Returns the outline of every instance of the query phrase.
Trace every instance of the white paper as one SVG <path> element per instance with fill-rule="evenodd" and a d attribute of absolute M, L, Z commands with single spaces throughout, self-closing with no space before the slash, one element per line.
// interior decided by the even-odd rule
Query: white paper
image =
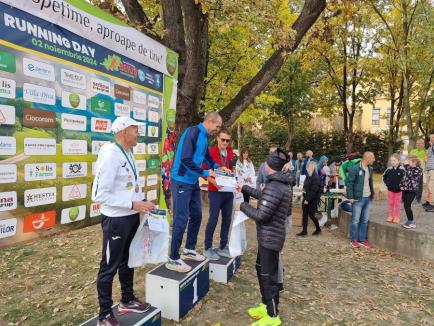
<path fill-rule="evenodd" d="M 169 231 L 169 226 L 165 216 L 159 215 L 149 214 L 147 218 L 149 227 L 150 230 L 158 232 L 168 233 Z"/>

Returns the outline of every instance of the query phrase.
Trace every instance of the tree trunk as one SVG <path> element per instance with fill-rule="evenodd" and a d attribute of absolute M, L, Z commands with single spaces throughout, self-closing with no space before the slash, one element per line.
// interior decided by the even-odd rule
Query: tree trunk
<path fill-rule="evenodd" d="M 239 122 L 237 125 L 237 147 L 240 154 L 241 149 L 241 145 L 240 147 L 241 141 L 241 125 Z"/>
<path fill-rule="evenodd" d="M 292 112 L 292 110 L 290 110 L 287 120 L 287 140 L 285 146 L 285 148 L 290 150 L 291 148 L 292 141 L 294 137 L 294 118 Z"/>

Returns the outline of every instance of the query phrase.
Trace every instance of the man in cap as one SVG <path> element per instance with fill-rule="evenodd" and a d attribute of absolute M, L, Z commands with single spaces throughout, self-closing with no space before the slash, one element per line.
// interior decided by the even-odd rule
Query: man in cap
<path fill-rule="evenodd" d="M 134 269 L 128 267 L 129 251 L 130 244 L 140 223 L 139 212 L 148 211 L 154 209 L 154 203 L 146 201 L 138 180 L 138 169 L 131 150 L 136 145 L 139 134 L 138 127 L 144 124 L 127 117 L 118 117 L 112 124 L 112 131 L 115 135 L 115 143 L 108 143 L 102 146 L 95 165 L 96 173 L 92 189 L 92 200 L 101 204 L 103 243 L 102 258 L 97 280 L 98 299 L 100 308 L 98 325 L 111 326 L 119 324 L 112 312 L 112 286 L 114 277 L 118 271 L 122 295 L 118 309 L 120 314 L 133 312 L 142 313 L 150 308 L 149 304 L 140 302 L 134 295 L 133 286 Z"/>
<path fill-rule="evenodd" d="M 287 217 L 291 212 L 291 187 L 293 180 L 289 171 L 282 171 L 282 169 L 289 159 L 286 153 L 279 148 L 268 155 L 265 164 L 265 169 L 267 177 L 263 191 L 258 190 L 245 185 L 240 189 L 242 193 L 258 199 L 258 207 L 254 208 L 247 202 L 242 202 L 239 209 L 256 222 L 258 242 L 258 251 L 256 263 L 256 268 L 262 299 L 262 303 L 257 307 L 248 309 L 248 313 L 252 318 L 258 320 L 251 326 L 274 326 L 281 325 L 281 321 L 278 314 L 279 292 L 278 268 L 279 262 L 279 253 L 283 247 L 285 239 L 285 224 Z"/>

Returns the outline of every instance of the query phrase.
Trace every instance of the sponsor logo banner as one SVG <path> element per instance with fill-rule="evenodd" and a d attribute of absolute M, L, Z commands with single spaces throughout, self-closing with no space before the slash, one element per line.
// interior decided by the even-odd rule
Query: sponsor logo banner
<path fill-rule="evenodd" d="M 24 83 L 23 88 L 23 97 L 25 101 L 50 105 L 54 105 L 56 100 L 55 90 L 51 88 L 41 86 L 28 83 Z"/>
<path fill-rule="evenodd" d="M 62 154 L 65 155 L 86 155 L 87 153 L 87 142 L 88 141 L 84 140 L 63 139 L 62 142 Z"/>
<path fill-rule="evenodd" d="M 107 119 L 91 117 L 91 131 L 96 132 L 100 132 L 109 133 L 111 130 L 111 120 Z"/>
<path fill-rule="evenodd" d="M 117 84 L 115 84 L 114 87 L 114 97 L 123 99 L 127 101 L 130 101 L 131 99 L 131 91 L 129 87 L 122 86 Z"/>
<path fill-rule="evenodd" d="M 148 120 L 149 122 L 158 123 L 159 121 L 159 113 L 155 111 L 149 110 L 148 113 Z"/>
<path fill-rule="evenodd" d="M 90 87 L 92 92 L 97 93 L 108 95 L 111 95 L 111 86 L 110 82 L 105 81 L 100 79 L 92 78 Z"/>
<path fill-rule="evenodd" d="M 85 205 L 81 205 L 79 206 L 63 209 L 62 208 L 61 215 L 61 224 L 66 224 L 79 221 L 85 219 L 86 214 L 86 207 Z"/>
<path fill-rule="evenodd" d="M 98 155 L 101 148 L 104 144 L 109 143 L 111 142 L 107 141 L 92 141 L 92 155 Z"/>
<path fill-rule="evenodd" d="M 146 160 L 136 160 L 136 163 L 138 171 L 141 172 L 146 170 Z"/>
<path fill-rule="evenodd" d="M 160 168 L 160 164 L 159 159 L 149 159 L 148 162 L 148 168 L 151 169 L 158 169 Z"/>
<path fill-rule="evenodd" d="M 85 75 L 82 74 L 77 72 L 62 68 L 61 71 L 61 83 L 64 85 L 76 88 L 82 89 L 86 89 L 86 79 Z"/>
<path fill-rule="evenodd" d="M 0 105 L 0 126 L 4 124 L 11 125 L 15 125 L 15 119 L 16 117 L 15 108 L 14 106 L 6 105 Z"/>
<path fill-rule="evenodd" d="M 142 125 L 144 126 L 138 126 L 138 130 L 139 136 L 146 136 L 146 125 Z"/>
<path fill-rule="evenodd" d="M 15 155 L 16 153 L 16 140 L 14 137 L 4 136 L 0 136 L 0 155 Z"/>
<path fill-rule="evenodd" d="M 55 112 L 46 110 L 28 108 L 24 108 L 23 113 L 23 125 L 31 127 L 34 126 L 34 127 L 51 128 L 55 128 L 56 121 L 56 117 Z"/>
<path fill-rule="evenodd" d="M 138 178 L 138 182 L 139 186 L 143 188 L 144 187 L 145 187 L 146 178 L 141 176 Z"/>
<path fill-rule="evenodd" d="M 145 121 L 146 119 L 146 109 L 144 108 L 137 107 L 133 107 L 133 118 L 138 120 L 142 120 Z"/>
<path fill-rule="evenodd" d="M 133 102 L 137 103 L 138 104 L 142 104 L 146 105 L 147 103 L 147 94 L 143 92 L 135 90 L 133 90 Z"/>
<path fill-rule="evenodd" d="M 62 91 L 62 98 L 61 103 L 63 107 L 68 108 L 82 110 L 86 110 L 87 106 L 87 100 L 86 96 L 73 92 Z"/>
<path fill-rule="evenodd" d="M 15 73 L 16 71 L 16 65 L 15 56 L 7 52 L 1 51 L 0 52 L 0 70 L 5 71 L 11 73 Z"/>
<path fill-rule="evenodd" d="M 158 181 L 158 176 L 155 174 L 151 175 L 148 175 L 146 179 L 146 182 L 147 186 L 152 186 L 157 185 Z"/>
<path fill-rule="evenodd" d="M 16 81 L 14 80 L 4 78 L 0 78 L 0 97 L 8 98 L 10 99 L 14 99 L 16 96 Z"/>
<path fill-rule="evenodd" d="M 136 154 L 146 154 L 146 144 L 144 143 L 136 143 L 138 144 L 134 147 L 133 148 L 133 153 Z"/>
<path fill-rule="evenodd" d="M 54 67 L 51 65 L 38 61 L 23 57 L 23 71 L 24 75 L 49 81 L 53 81 L 55 80 L 55 76 Z"/>
<path fill-rule="evenodd" d="M 96 169 L 95 171 L 96 167 L 96 162 L 92 162 L 92 172 L 91 172 L 94 177 L 96 174 Z"/>
<path fill-rule="evenodd" d="M 159 154 L 159 152 L 158 143 L 150 143 L 152 144 L 148 144 L 148 154 Z"/>
<path fill-rule="evenodd" d="M 37 231 L 43 229 L 52 227 L 55 225 L 56 217 L 56 211 L 52 210 L 54 211 L 50 211 L 34 214 L 29 215 L 24 217 L 24 223 L 23 232 L 26 233 Z"/>
<path fill-rule="evenodd" d="M 148 191 L 146 195 L 146 199 L 149 201 L 153 201 L 157 199 L 157 190 L 156 189 Z"/>
<path fill-rule="evenodd" d="M 110 100 L 101 98 L 99 97 L 92 97 L 91 100 L 91 111 L 97 113 L 105 114 L 109 115 L 112 114 L 112 103 Z"/>
<path fill-rule="evenodd" d="M 148 137 L 154 137 L 154 138 L 159 136 L 159 128 L 155 126 L 148 126 Z"/>
<path fill-rule="evenodd" d="M 16 234 L 17 220 L 16 218 L 12 218 L 10 219 L 0 220 L 0 239 L 10 237 L 15 235 Z"/>
<path fill-rule="evenodd" d="M 0 164 L 0 184 L 7 183 L 15 183 L 17 180 L 17 168 L 16 164 Z"/>
<path fill-rule="evenodd" d="M 87 185 L 85 184 L 78 184 L 74 185 L 64 186 L 62 189 L 62 201 L 68 201 L 86 198 L 87 192 Z"/>
<path fill-rule="evenodd" d="M 85 116 L 71 114 L 63 113 L 61 115 L 61 125 L 62 129 L 66 130 L 85 131 L 86 131 L 86 128 L 87 120 Z"/>
<path fill-rule="evenodd" d="M 0 192 L 0 212 L 2 211 L 15 210 L 17 207 L 17 195 L 16 191 L 13 191 L 9 192 Z"/>
<path fill-rule="evenodd" d="M 56 140 L 52 138 L 24 138 L 24 154 L 27 155 L 56 155 Z"/>
<path fill-rule="evenodd" d="M 148 97 L 148 101 L 147 103 L 149 108 L 155 108 L 159 109 L 161 104 L 161 101 L 159 97 L 149 94 Z"/>
<path fill-rule="evenodd" d="M 100 209 L 101 207 L 102 206 L 98 203 L 91 203 L 90 208 L 90 217 L 96 217 L 101 215 Z"/>
<path fill-rule="evenodd" d="M 43 205 L 52 204 L 56 202 L 56 187 L 49 187 L 45 188 L 41 188 L 31 189 L 25 190 L 24 195 L 24 206 L 27 207 L 33 207 Z"/>
<path fill-rule="evenodd" d="M 62 174 L 63 178 L 67 178 L 86 177 L 87 175 L 87 162 L 66 162 L 68 163 L 63 163 Z"/>
<path fill-rule="evenodd" d="M 24 170 L 24 180 L 27 181 L 35 181 L 55 179 L 56 177 L 57 172 L 56 167 L 56 163 L 37 163 L 35 164 L 25 164 Z"/>
<path fill-rule="evenodd" d="M 115 103 L 115 115 L 118 116 L 125 116 L 130 117 L 131 113 L 131 109 L 130 106 L 122 103 Z"/>

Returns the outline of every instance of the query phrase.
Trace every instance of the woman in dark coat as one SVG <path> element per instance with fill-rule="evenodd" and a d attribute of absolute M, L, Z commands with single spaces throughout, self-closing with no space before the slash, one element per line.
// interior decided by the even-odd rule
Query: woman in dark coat
<path fill-rule="evenodd" d="M 301 232 L 296 235 L 299 236 L 307 236 L 308 216 L 312 220 L 316 228 L 312 235 L 318 235 L 322 232 L 318 222 L 315 216 L 317 210 L 321 195 L 322 191 L 322 185 L 320 176 L 317 173 L 316 162 L 309 162 L 307 166 L 307 175 L 304 183 L 303 190 L 303 201 L 302 208 L 303 218 L 302 222 L 303 228 Z"/>

